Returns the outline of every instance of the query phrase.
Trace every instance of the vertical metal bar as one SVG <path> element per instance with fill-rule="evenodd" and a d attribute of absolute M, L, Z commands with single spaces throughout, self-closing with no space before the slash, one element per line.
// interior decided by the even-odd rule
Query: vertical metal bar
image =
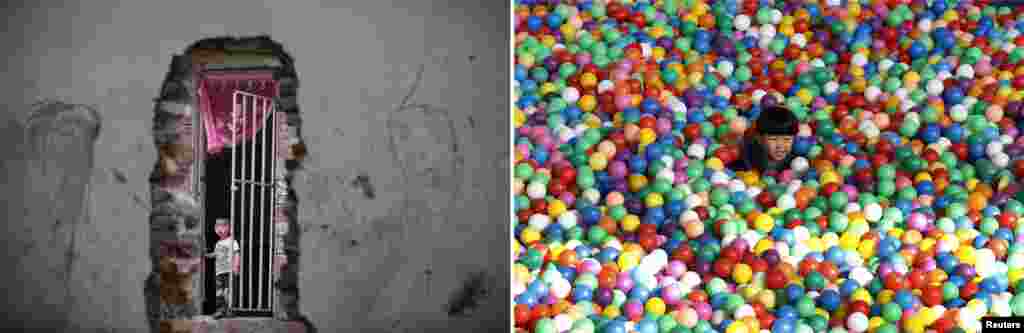
<path fill-rule="evenodd" d="M 274 223 L 278 223 L 276 220 L 278 207 L 277 168 L 277 144 L 279 140 L 277 121 L 276 102 L 271 102 L 272 135 L 271 150 L 271 158 L 273 165 L 271 170 L 272 174 L 272 185 L 271 187 L 272 207 L 274 219 Z M 273 224 L 275 232 L 269 239 L 271 260 L 273 265 L 273 258 L 276 258 L 275 244 L 276 234 L 276 224 Z M 275 292 L 268 290 L 269 294 L 269 308 L 272 312 L 275 307 Z M 272 270 L 269 282 L 270 286 L 273 286 L 274 271 Z"/>
<path fill-rule="evenodd" d="M 264 128 L 260 130 L 261 136 L 260 162 L 261 166 L 260 179 L 261 184 L 260 189 L 260 247 L 259 251 L 260 263 L 259 303 L 259 307 L 263 307 L 265 297 L 263 273 L 264 267 L 263 261 L 265 257 L 265 231 L 268 220 L 265 215 L 266 209 L 266 190 L 267 186 L 265 185 L 267 168 L 266 157 L 266 151 L 267 147 L 266 138 L 266 134 L 267 130 L 266 125 L 266 101 L 261 98 L 260 126 Z"/>
<path fill-rule="evenodd" d="M 253 206 L 255 202 L 255 188 L 254 184 L 250 183 L 249 190 L 249 221 L 247 226 L 248 244 L 247 249 L 249 255 L 245 258 L 248 264 L 252 265 L 253 253 L 253 236 L 255 224 L 255 210 Z M 251 182 L 255 179 L 255 165 L 256 161 L 255 146 L 255 132 L 250 140 L 250 173 L 247 180 Z M 249 131 L 253 131 L 255 128 L 256 117 L 251 115 L 254 108 L 255 97 L 249 96 L 248 110 L 250 121 Z M 247 279 L 248 289 L 253 289 L 253 283 L 254 267 L 249 267 L 248 266 Z M 254 297 L 251 293 L 247 293 L 247 306 L 252 309 Z"/>
<path fill-rule="evenodd" d="M 230 205 L 230 221 L 232 236 L 232 240 L 238 236 L 234 235 L 236 224 L 236 216 L 235 211 L 237 184 L 236 177 L 237 153 L 234 142 L 237 142 L 237 133 L 234 129 L 238 126 L 237 122 L 238 106 L 236 103 L 236 96 L 232 94 L 232 113 L 231 120 L 232 136 L 231 159 L 231 169 L 230 190 L 231 194 Z M 236 305 L 234 302 L 237 291 L 235 280 L 234 278 L 229 278 L 229 293 L 224 296 L 228 299 L 229 307 L 233 309 Z"/>

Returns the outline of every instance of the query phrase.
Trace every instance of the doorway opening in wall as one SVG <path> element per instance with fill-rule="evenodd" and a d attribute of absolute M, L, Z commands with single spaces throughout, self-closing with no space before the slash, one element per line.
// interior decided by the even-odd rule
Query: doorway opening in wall
<path fill-rule="evenodd" d="M 273 315 L 276 303 L 274 259 L 276 245 L 274 234 L 274 219 L 279 214 L 277 197 L 282 188 L 284 165 L 281 150 L 281 117 L 277 111 L 278 86 L 272 70 L 203 70 L 198 72 L 199 82 L 197 92 L 199 110 L 194 121 L 203 127 L 195 139 L 198 183 L 201 197 L 205 252 L 212 255 L 202 271 L 203 295 L 201 307 L 202 314 L 209 315 L 226 310 L 234 316 L 268 317 Z M 217 256 L 215 250 L 225 244 L 236 249 L 237 263 Z M 230 226 L 230 239 L 216 233 L 217 220 L 226 220 Z"/>

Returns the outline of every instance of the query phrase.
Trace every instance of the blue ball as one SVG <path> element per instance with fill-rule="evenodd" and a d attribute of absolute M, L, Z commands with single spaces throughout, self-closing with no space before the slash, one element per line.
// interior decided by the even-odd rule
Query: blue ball
<path fill-rule="evenodd" d="M 544 22 L 541 18 L 537 16 L 532 15 L 527 18 L 527 28 L 532 32 L 538 32 L 542 27 Z"/>
<path fill-rule="evenodd" d="M 793 302 L 804 296 L 805 292 L 804 288 L 799 285 L 791 283 L 785 287 L 785 294 L 787 299 L 791 302 Z"/>
<path fill-rule="evenodd" d="M 604 263 L 614 262 L 618 258 L 619 252 L 617 249 L 610 247 L 606 247 L 601 250 L 598 254 L 597 259 L 599 262 Z"/>
<path fill-rule="evenodd" d="M 636 325 L 635 330 L 639 333 L 658 333 L 659 329 L 658 325 L 655 321 L 646 318 L 639 321 Z"/>
<path fill-rule="evenodd" d="M 593 296 L 593 291 L 589 287 L 583 286 L 577 286 L 573 289 L 572 296 L 574 301 L 577 302 L 590 301 Z"/>
<path fill-rule="evenodd" d="M 818 305 L 827 310 L 831 312 L 836 310 L 839 306 L 842 300 L 838 292 L 830 289 L 826 289 L 822 291 L 817 300 Z"/>
<path fill-rule="evenodd" d="M 625 323 L 620 320 L 615 320 L 608 322 L 602 331 L 604 333 L 625 333 L 627 332 Z"/>
<path fill-rule="evenodd" d="M 517 304 L 523 304 L 529 307 L 529 308 L 533 308 L 537 304 L 538 300 L 536 296 L 528 291 L 524 291 L 524 292 L 517 296 L 515 300 Z"/>

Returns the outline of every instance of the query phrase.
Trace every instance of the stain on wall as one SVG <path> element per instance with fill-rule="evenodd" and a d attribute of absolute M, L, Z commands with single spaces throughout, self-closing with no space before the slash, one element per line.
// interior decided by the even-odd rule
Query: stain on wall
<path fill-rule="evenodd" d="M 150 221 L 149 180 L 161 155 L 174 156 L 173 148 L 162 152 L 153 145 L 153 98 L 165 91 L 161 80 L 170 65 L 170 57 L 195 40 L 222 35 L 269 35 L 287 45 L 302 79 L 302 94 L 283 103 L 302 106 L 306 160 L 290 182 L 299 204 L 291 230 L 297 242 L 297 303 L 310 322 L 323 332 L 351 330 L 401 332 L 506 330 L 508 269 L 507 191 L 508 183 L 508 33 L 506 4 L 486 2 L 469 9 L 452 1 L 383 1 L 328 4 L 313 0 L 268 1 L 262 6 L 244 6 L 236 2 L 95 0 L 86 4 L 70 1 L 42 0 L 24 8 L 11 8 L 7 28 L 0 36 L 16 44 L 4 49 L 3 72 L 24 81 L 0 92 L 5 108 L 0 124 L 6 124 L 4 154 L 5 183 L 16 189 L 3 204 L 8 222 L 3 237 L 3 265 L 24 267 L 24 273 L 0 278 L 13 292 L 2 317 L 20 319 L 0 323 L 0 327 L 31 327 L 84 332 L 147 331 L 145 286 L 156 263 L 148 257 L 150 223 L 168 223 L 167 228 L 189 228 L 184 222 Z M 52 96 L 93 107 L 103 115 L 93 147 L 93 169 L 72 171 L 92 184 L 75 179 L 60 181 L 50 177 L 61 165 L 31 169 L 31 141 L 8 132 L 25 133 L 24 122 L 36 99 Z M 486 271 L 487 296 L 478 298 L 477 307 L 463 316 L 448 316 L 450 297 L 462 289 L 468 275 Z M 55 209 L 50 198 L 62 185 L 68 194 L 81 187 L 83 203 Z M 373 199 L 366 195 L 367 186 L 350 185 L 363 172 L 373 188 Z M 395 112 L 406 95 L 409 111 Z M 84 212 L 76 219 L 64 212 L 75 209 Z M 209 332 L 226 330 L 210 322 Z"/>

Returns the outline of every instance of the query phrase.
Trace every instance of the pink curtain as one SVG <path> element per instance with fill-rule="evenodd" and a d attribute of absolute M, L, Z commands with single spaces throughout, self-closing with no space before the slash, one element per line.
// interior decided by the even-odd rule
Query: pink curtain
<path fill-rule="evenodd" d="M 241 91 L 273 99 L 278 93 L 278 85 L 271 72 L 231 72 L 229 73 L 204 73 L 199 85 L 200 106 L 206 131 L 207 154 L 216 154 L 222 152 L 226 145 L 240 144 L 254 136 L 264 125 L 267 114 L 271 109 L 269 104 L 265 104 L 245 95 L 234 96 L 235 91 Z M 233 123 L 232 114 L 234 103 L 245 107 L 239 108 L 242 112 L 236 116 L 238 121 Z M 238 142 L 232 142 L 232 131 L 237 132 Z M 234 128 L 232 124 L 239 124 Z"/>

